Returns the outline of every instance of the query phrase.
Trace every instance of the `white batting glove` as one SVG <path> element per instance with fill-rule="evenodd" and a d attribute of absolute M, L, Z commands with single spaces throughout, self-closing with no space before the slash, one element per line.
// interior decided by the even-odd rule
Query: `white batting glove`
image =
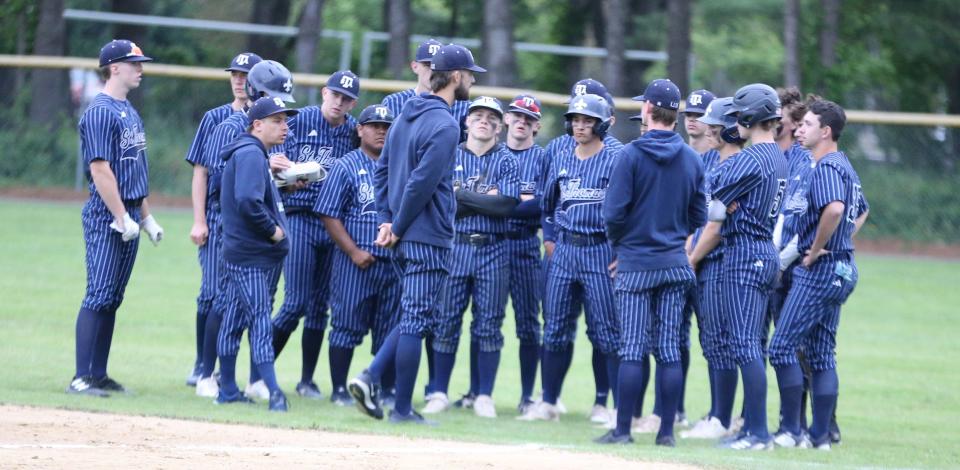
<path fill-rule="evenodd" d="M 139 236 L 140 226 L 130 217 L 128 213 L 124 213 L 122 222 L 124 227 L 119 227 L 116 221 L 111 222 L 110 227 L 120 233 L 121 233 L 123 242 L 127 242 L 135 239 Z"/>
<path fill-rule="evenodd" d="M 154 246 L 158 246 L 159 242 L 162 240 L 164 232 L 162 227 L 158 224 L 152 215 L 150 215 L 142 220 L 142 228 L 147 234 Z"/>

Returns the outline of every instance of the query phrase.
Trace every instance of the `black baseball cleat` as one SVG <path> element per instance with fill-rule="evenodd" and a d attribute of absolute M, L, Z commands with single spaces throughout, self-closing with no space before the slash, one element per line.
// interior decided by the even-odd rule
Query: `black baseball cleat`
<path fill-rule="evenodd" d="M 477 396 L 473 392 L 469 392 L 461 396 L 461 398 L 455 401 L 452 406 L 456 408 L 460 408 L 469 409 L 473 407 L 475 401 Z"/>
<path fill-rule="evenodd" d="M 214 403 L 219 405 L 236 403 L 251 404 L 255 403 L 252 399 L 239 392 L 233 395 L 229 396 L 225 395 L 221 388 L 216 399 L 215 398 Z"/>
<path fill-rule="evenodd" d="M 594 443 L 601 444 L 610 445 L 617 444 L 622 445 L 635 443 L 630 434 L 618 435 L 616 434 L 616 430 L 611 430 L 602 436 L 593 440 Z"/>
<path fill-rule="evenodd" d="M 373 382 L 368 372 L 365 369 L 360 375 L 350 381 L 348 385 L 348 391 L 353 398 L 358 409 L 365 414 L 375 419 L 383 419 L 383 410 L 380 405 L 377 387 Z"/>
<path fill-rule="evenodd" d="M 334 404 L 340 406 L 351 406 L 354 404 L 354 400 L 345 387 L 341 386 L 333 390 L 331 394 L 330 401 Z"/>
<path fill-rule="evenodd" d="M 191 372 L 187 377 L 185 382 L 187 386 L 195 387 L 197 383 L 202 377 L 202 364 L 198 360 L 194 366 Z"/>
<path fill-rule="evenodd" d="M 379 395 L 379 403 L 382 408 L 388 408 L 392 409 L 395 405 L 396 398 L 395 393 L 395 389 L 391 389 L 389 390 L 382 390 Z"/>
<path fill-rule="evenodd" d="M 274 412 L 288 412 L 288 403 L 285 394 L 279 389 L 272 392 L 270 396 L 269 403 L 269 411 Z"/>
<path fill-rule="evenodd" d="M 319 400 L 323 397 L 322 393 L 316 383 L 311 381 L 312 382 L 301 382 L 297 384 L 296 389 L 297 394 L 302 397 L 315 400 Z"/>
<path fill-rule="evenodd" d="M 841 444 L 841 432 L 837 422 L 835 415 L 830 424 L 828 433 L 831 444 Z"/>
<path fill-rule="evenodd" d="M 406 424 L 406 423 L 430 426 L 437 426 L 437 421 L 428 420 L 418 413 L 412 410 L 407 415 L 403 415 L 392 409 L 389 414 L 389 422 L 392 424 Z"/>
<path fill-rule="evenodd" d="M 108 392 L 98 387 L 99 383 L 91 376 L 82 376 L 80 377 L 74 377 L 66 389 L 67 394 L 87 395 L 106 398 L 110 396 Z"/>
<path fill-rule="evenodd" d="M 97 387 L 108 392 L 113 392 L 126 394 L 131 393 L 125 387 L 113 379 L 108 376 L 104 376 L 104 377 L 97 379 Z"/>
<path fill-rule="evenodd" d="M 528 397 L 523 397 L 520 401 L 517 407 L 518 412 L 521 416 L 527 413 L 530 408 L 535 405 L 535 402 Z"/>
<path fill-rule="evenodd" d="M 658 436 L 655 441 L 655 445 L 659 446 L 670 447 L 675 447 L 676 443 L 675 439 L 673 435 L 667 435 L 663 436 Z"/>

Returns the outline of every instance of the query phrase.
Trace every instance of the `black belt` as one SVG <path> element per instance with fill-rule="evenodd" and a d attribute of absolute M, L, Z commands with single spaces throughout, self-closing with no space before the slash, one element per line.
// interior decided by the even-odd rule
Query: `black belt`
<path fill-rule="evenodd" d="M 457 233 L 455 239 L 457 243 L 468 244 L 475 246 L 483 246 L 492 244 L 500 241 L 504 238 L 502 234 L 465 233 Z"/>
<path fill-rule="evenodd" d="M 575 232 L 565 231 L 561 231 L 560 234 L 559 241 L 563 243 L 575 246 L 591 246 L 606 243 L 607 239 L 605 233 L 584 234 Z"/>
<path fill-rule="evenodd" d="M 505 235 L 507 239 L 516 240 L 525 239 L 536 235 L 539 227 L 533 226 L 529 226 L 515 230 L 507 231 Z"/>

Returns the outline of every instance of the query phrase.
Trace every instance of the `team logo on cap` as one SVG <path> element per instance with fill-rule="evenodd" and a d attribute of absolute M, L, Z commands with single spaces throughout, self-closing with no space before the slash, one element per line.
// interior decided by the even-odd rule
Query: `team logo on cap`
<path fill-rule="evenodd" d="M 126 55 L 129 56 L 142 56 L 144 55 L 142 51 L 135 43 L 131 42 L 131 51 Z"/>
<path fill-rule="evenodd" d="M 690 96 L 690 104 L 694 106 L 698 106 L 702 104 L 702 95 L 696 94 L 694 94 Z"/>
<path fill-rule="evenodd" d="M 428 53 L 432 56 L 436 54 L 439 50 L 442 47 L 438 44 L 430 44 L 428 47 Z"/>
<path fill-rule="evenodd" d="M 285 108 L 285 104 L 283 101 L 283 100 L 278 97 L 274 97 L 273 99 L 274 105 L 275 103 L 278 107 Z"/>
<path fill-rule="evenodd" d="M 289 93 L 292 89 L 293 85 L 291 79 L 288 78 L 282 85 L 284 92 Z"/>
<path fill-rule="evenodd" d="M 352 88 L 354 83 L 354 79 L 349 76 L 345 75 L 341 77 L 340 82 L 341 87 L 348 89 Z"/>
<path fill-rule="evenodd" d="M 379 107 L 376 107 L 374 111 L 375 111 L 376 115 L 382 119 L 386 118 L 389 111 L 388 108 L 381 106 L 377 106 Z"/>
<path fill-rule="evenodd" d="M 245 54 L 241 54 L 236 57 L 235 61 L 236 61 L 237 65 L 248 65 L 249 63 L 249 56 Z"/>
<path fill-rule="evenodd" d="M 574 90 L 574 94 L 577 95 L 583 95 L 587 93 L 587 86 L 584 84 L 579 84 L 575 86 Z"/>

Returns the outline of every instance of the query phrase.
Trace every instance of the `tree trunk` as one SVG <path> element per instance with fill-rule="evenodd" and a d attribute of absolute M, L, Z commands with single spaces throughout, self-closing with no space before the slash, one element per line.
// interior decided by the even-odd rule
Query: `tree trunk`
<path fill-rule="evenodd" d="M 258 0 L 253 2 L 250 18 L 251 23 L 286 26 L 290 10 L 290 2 L 286 0 Z M 289 45 L 287 39 L 279 36 L 271 36 L 259 34 L 248 35 L 247 50 L 256 53 L 265 59 L 275 60 L 283 63 L 288 61 Z"/>
<path fill-rule="evenodd" d="M 691 48 L 690 28 L 691 16 L 690 0 L 673 0 L 668 2 L 667 49 L 668 56 L 667 71 L 668 78 L 672 80 L 679 88 L 682 94 L 689 93 L 689 59 Z"/>
<path fill-rule="evenodd" d="M 799 0 L 786 0 L 784 7 L 784 27 L 783 31 L 784 37 L 785 54 L 784 73 L 784 82 L 787 87 L 801 87 L 801 73 L 799 57 L 798 31 L 799 27 L 799 17 L 800 13 L 799 4 Z"/>
<path fill-rule="evenodd" d="M 605 43 L 607 54 L 605 65 L 605 84 L 609 92 L 615 96 L 623 96 L 625 92 L 625 54 L 626 22 L 629 15 L 629 6 L 626 0 L 605 0 L 603 3 L 606 22 Z"/>
<path fill-rule="evenodd" d="M 838 37 L 838 26 L 840 10 L 840 0 L 821 0 L 822 7 L 824 18 L 823 30 L 821 31 L 820 48 L 820 61 L 822 66 L 830 67 L 836 64 L 836 48 Z"/>
<path fill-rule="evenodd" d="M 323 0 L 307 0 L 303 7 L 300 17 L 298 34 L 295 47 L 296 55 L 296 68 L 297 72 L 306 73 L 312 73 L 314 66 L 316 55 L 316 50 L 322 27 L 322 12 L 324 4 Z"/>
<path fill-rule="evenodd" d="M 32 124 L 54 130 L 59 126 L 62 115 L 67 115 L 70 111 L 68 72 L 64 69 L 37 69 L 31 73 L 32 94 L 29 114 Z M 63 17 L 64 0 L 42 0 L 39 7 L 40 11 L 33 50 L 34 54 L 41 55 L 62 56 L 65 51 L 65 21 Z"/>
<path fill-rule="evenodd" d="M 481 48 L 483 52 L 483 66 L 489 70 L 484 82 L 491 86 L 513 86 L 516 81 L 516 55 L 514 47 L 513 26 L 513 16 L 511 10 L 511 0 L 487 0 L 484 4 L 484 29 Z"/>
<path fill-rule="evenodd" d="M 402 79 L 407 71 L 411 56 L 409 43 L 411 24 L 411 13 L 410 0 L 390 0 L 389 11 L 389 30 L 390 38 L 388 52 L 388 64 L 391 75 L 395 79 Z"/>

